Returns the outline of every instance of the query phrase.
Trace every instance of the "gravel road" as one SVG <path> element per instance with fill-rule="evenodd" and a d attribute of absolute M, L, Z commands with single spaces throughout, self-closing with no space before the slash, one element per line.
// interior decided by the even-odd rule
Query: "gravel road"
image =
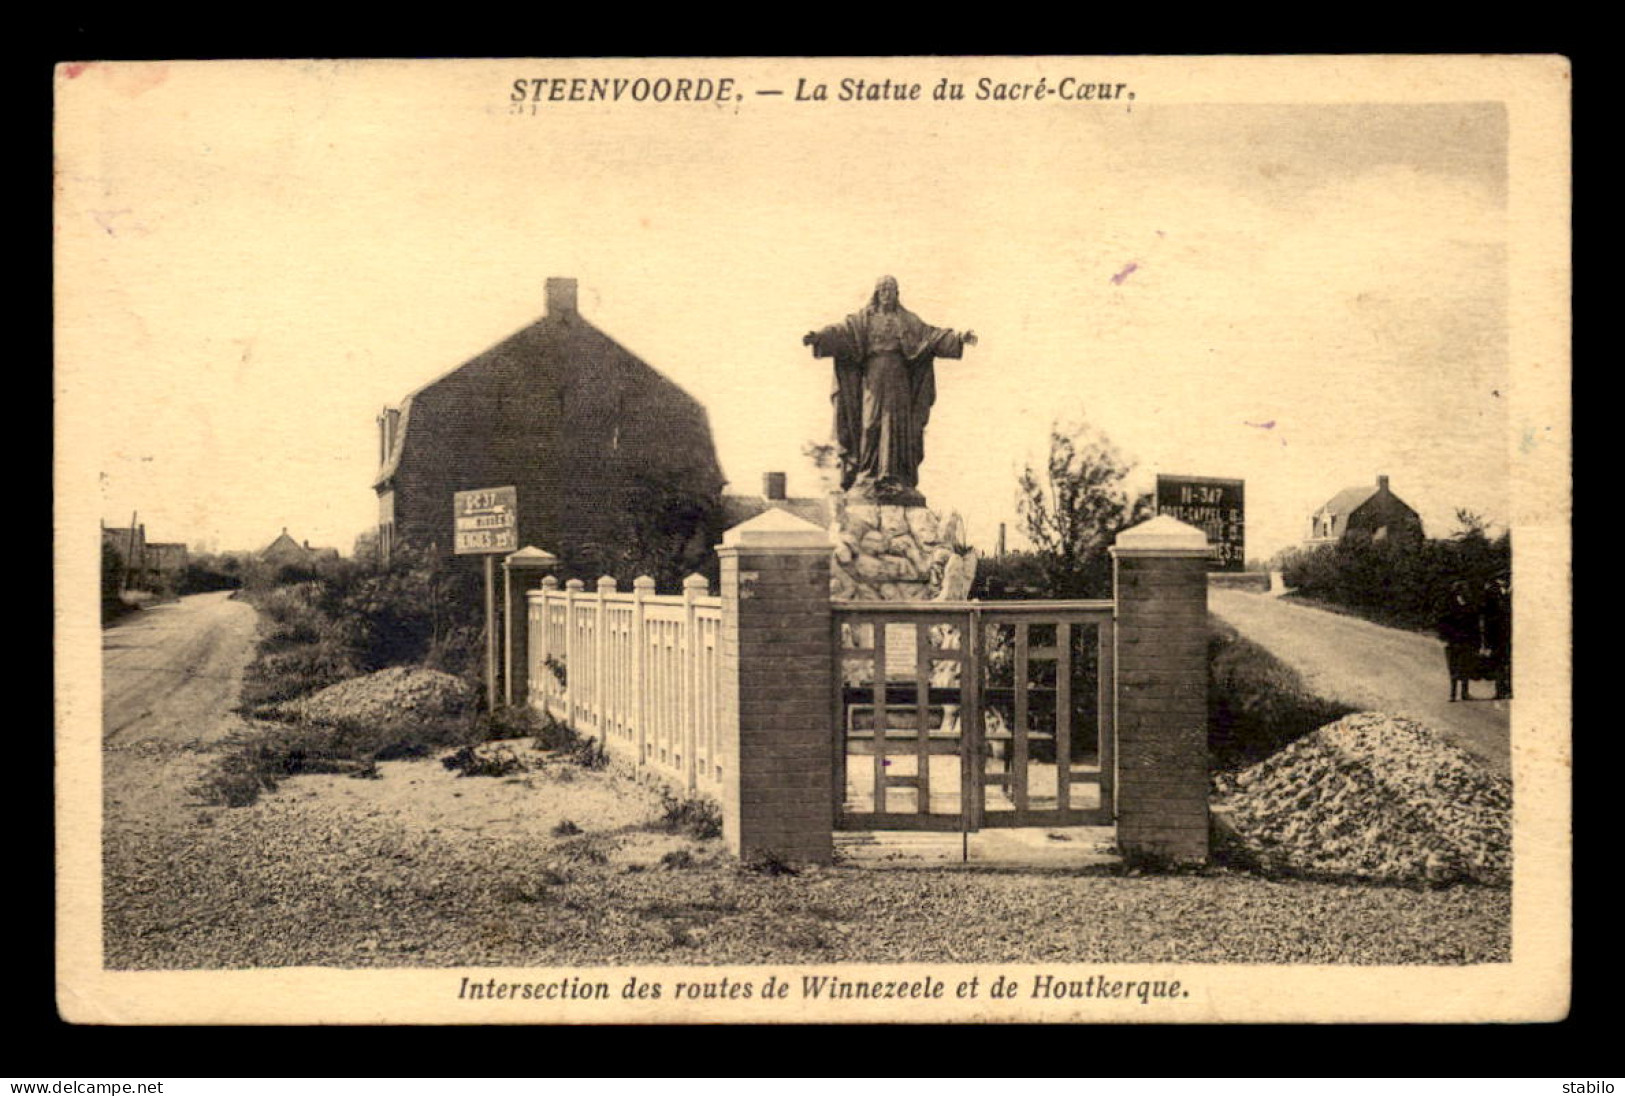
<path fill-rule="evenodd" d="M 1247 592 L 1210 589 L 1209 611 L 1298 671 L 1310 691 L 1358 709 L 1406 716 L 1433 728 L 1504 776 L 1510 773 L 1510 702 L 1481 700 L 1450 703 L 1442 643 L 1430 637 Z M 1475 695 L 1492 696 L 1491 683 L 1475 683 Z"/>
<path fill-rule="evenodd" d="M 250 808 L 195 810 L 185 831 L 120 833 L 110 847 L 106 962 L 114 969 L 268 968 L 281 966 L 414 967 L 868 962 L 1121 962 L 1419 964 L 1506 962 L 1510 956 L 1510 891 L 1484 887 L 1425 888 L 1274 881 L 1231 872 L 1165 877 L 1083 873 L 824 868 L 778 877 L 742 872 L 727 861 L 719 842 L 647 832 L 637 824 L 658 808 L 652 792 L 604 772 L 505 779 L 455 777 L 433 760 L 384 762 L 376 782 L 325 774 L 294 778 Z M 551 831 L 565 817 L 580 824 L 582 836 L 561 838 Z M 688 866 L 673 871 L 659 861 L 672 850 L 689 853 Z M 602 860 L 584 856 L 585 842 L 604 850 Z"/>

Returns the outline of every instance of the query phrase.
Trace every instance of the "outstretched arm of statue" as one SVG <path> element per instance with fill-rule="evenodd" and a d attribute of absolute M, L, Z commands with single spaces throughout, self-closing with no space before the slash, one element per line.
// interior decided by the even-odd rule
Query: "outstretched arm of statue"
<path fill-rule="evenodd" d="M 815 358 L 833 357 L 838 358 L 851 357 L 856 351 L 851 334 L 844 325 L 833 325 L 819 330 L 808 331 L 802 338 L 803 344 L 810 347 Z"/>

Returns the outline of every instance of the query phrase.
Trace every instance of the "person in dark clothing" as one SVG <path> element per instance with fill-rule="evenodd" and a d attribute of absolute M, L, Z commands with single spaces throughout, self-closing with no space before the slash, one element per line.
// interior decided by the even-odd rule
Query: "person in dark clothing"
<path fill-rule="evenodd" d="M 1466 582 L 1456 582 L 1452 586 L 1437 626 L 1439 638 L 1444 641 L 1447 666 L 1450 678 L 1450 702 L 1459 699 L 1470 700 L 1470 680 L 1478 674 L 1482 651 L 1486 642 L 1484 617 Z"/>
<path fill-rule="evenodd" d="M 1495 699 L 1511 699 L 1511 679 L 1512 641 L 1510 576 L 1500 575 L 1485 587 L 1484 611 L 1486 644 L 1490 652 L 1489 662 L 1495 684 Z"/>

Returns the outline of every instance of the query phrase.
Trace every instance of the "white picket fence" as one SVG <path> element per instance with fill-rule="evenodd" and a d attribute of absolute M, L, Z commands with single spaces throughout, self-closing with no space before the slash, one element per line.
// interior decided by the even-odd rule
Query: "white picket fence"
<path fill-rule="evenodd" d="M 723 771 L 719 739 L 721 598 L 709 594 L 705 578 L 690 574 L 680 596 L 656 596 L 653 578 L 638 577 L 631 592 L 618 591 L 614 578 L 602 577 L 592 593 L 574 578 L 561 589 L 551 575 L 528 596 L 530 704 L 603 743 L 610 755 L 684 793 L 721 796 Z"/>

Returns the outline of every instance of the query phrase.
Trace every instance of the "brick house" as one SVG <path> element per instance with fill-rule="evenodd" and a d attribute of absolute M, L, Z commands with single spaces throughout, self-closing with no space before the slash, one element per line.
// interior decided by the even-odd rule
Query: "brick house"
<path fill-rule="evenodd" d="M 1375 486 L 1351 487 L 1339 492 L 1312 515 L 1305 546 L 1312 547 L 1339 542 L 1352 535 L 1362 535 L 1374 540 L 1392 539 L 1419 542 L 1424 538 L 1423 525 L 1418 513 L 1391 491 L 1388 475 L 1378 475 Z"/>
<path fill-rule="evenodd" d="M 104 522 L 101 529 L 103 544 L 115 555 L 120 588 L 153 589 L 163 577 L 184 571 L 189 559 L 187 546 L 183 543 L 147 541 L 144 523 L 130 527 L 107 527 Z"/>
<path fill-rule="evenodd" d="M 518 543 L 542 547 L 585 568 L 622 550 L 629 537 L 628 514 L 648 514 L 659 501 L 677 497 L 697 499 L 714 509 L 723 481 L 705 409 L 687 393 L 595 327 L 578 312 L 576 280 L 550 277 L 546 283 L 546 312 L 540 319 L 409 395 L 378 416 L 380 470 L 373 484 L 379 500 L 378 551 L 384 561 L 405 544 L 450 554 L 453 542 L 453 494 L 460 491 L 512 485 L 518 489 Z"/>

